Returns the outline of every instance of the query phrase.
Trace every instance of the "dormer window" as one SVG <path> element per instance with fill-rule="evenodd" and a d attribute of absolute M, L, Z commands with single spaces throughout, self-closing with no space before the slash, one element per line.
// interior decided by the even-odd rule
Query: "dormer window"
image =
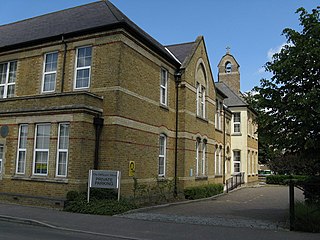
<path fill-rule="evenodd" d="M 227 73 L 231 73 L 232 68 L 232 64 L 229 62 L 227 62 L 225 66 L 225 72 Z"/>

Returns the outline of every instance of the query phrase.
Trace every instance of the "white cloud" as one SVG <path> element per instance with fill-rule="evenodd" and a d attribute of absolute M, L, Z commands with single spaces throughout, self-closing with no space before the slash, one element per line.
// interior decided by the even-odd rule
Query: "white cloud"
<path fill-rule="evenodd" d="M 281 50 L 287 43 L 285 43 L 281 44 L 281 45 L 274 48 L 269 49 L 269 52 L 268 50 L 267 55 L 268 61 L 271 61 L 272 60 L 272 56 L 276 53 L 279 53 Z"/>
<path fill-rule="evenodd" d="M 265 73 L 265 69 L 266 68 L 262 67 L 260 69 L 259 68 L 257 73 L 260 74 Z"/>

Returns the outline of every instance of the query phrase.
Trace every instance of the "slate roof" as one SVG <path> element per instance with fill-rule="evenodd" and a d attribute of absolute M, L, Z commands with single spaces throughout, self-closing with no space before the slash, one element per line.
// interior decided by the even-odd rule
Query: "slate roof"
<path fill-rule="evenodd" d="M 188 43 L 184 43 L 172 45 L 166 46 L 177 58 L 182 64 L 187 57 L 188 57 L 196 43 L 197 42 L 190 42 Z"/>
<path fill-rule="evenodd" d="M 229 88 L 225 83 L 221 82 L 216 82 L 215 85 L 217 89 L 224 93 L 227 97 L 228 98 L 224 99 L 224 103 L 229 107 L 244 107 L 242 106 L 248 107 L 248 105 L 244 99 Z"/>
<path fill-rule="evenodd" d="M 92 3 L 56 12 L 51 13 L 17 22 L 0 26 L 0 51 L 15 49 L 21 47 L 33 45 L 45 42 L 45 41 L 60 40 L 62 35 L 66 38 L 77 36 L 88 33 L 91 33 L 119 28 L 125 28 L 128 32 L 147 45 L 166 59 L 177 66 L 180 65 L 168 52 L 163 45 L 158 42 L 134 23 L 109 1 L 99 1 Z"/>

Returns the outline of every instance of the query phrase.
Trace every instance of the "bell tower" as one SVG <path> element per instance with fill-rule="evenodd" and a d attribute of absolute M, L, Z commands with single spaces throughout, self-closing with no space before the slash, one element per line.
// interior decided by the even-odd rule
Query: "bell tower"
<path fill-rule="evenodd" d="M 240 65 L 238 64 L 236 60 L 230 53 L 230 47 L 226 47 L 227 51 L 226 53 L 221 59 L 218 65 L 218 82 L 222 82 L 224 83 L 236 93 L 238 94 L 240 91 L 240 74 L 239 69 Z"/>

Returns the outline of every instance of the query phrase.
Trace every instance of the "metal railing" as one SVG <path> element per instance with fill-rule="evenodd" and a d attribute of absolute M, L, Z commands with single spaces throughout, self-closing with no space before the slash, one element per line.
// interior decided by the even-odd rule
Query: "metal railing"
<path fill-rule="evenodd" d="M 242 185 L 240 184 L 244 184 L 244 172 L 239 172 L 241 173 L 237 173 L 233 174 L 233 176 L 227 180 L 226 181 L 226 189 L 227 193 L 232 190 L 240 186 Z"/>

